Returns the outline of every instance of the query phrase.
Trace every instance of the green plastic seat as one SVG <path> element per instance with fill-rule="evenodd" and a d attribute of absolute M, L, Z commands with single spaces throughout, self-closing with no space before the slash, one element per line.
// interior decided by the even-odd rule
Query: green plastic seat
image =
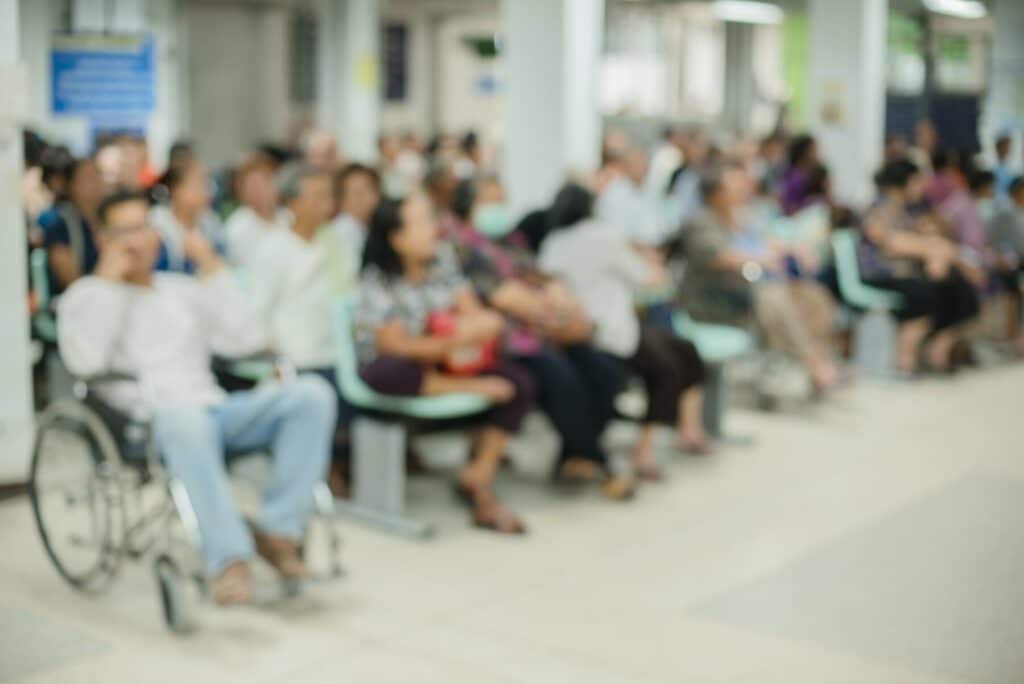
<path fill-rule="evenodd" d="M 30 252 L 29 261 L 29 272 L 31 285 L 35 300 L 36 310 L 31 322 L 33 331 L 38 338 L 46 343 L 57 344 L 57 325 L 56 318 L 51 310 L 51 292 L 48 269 L 48 259 L 46 251 L 42 248 L 35 248 Z"/>
<path fill-rule="evenodd" d="M 899 293 L 888 291 L 865 284 L 861 279 L 859 270 L 857 252 L 857 233 L 850 229 L 843 229 L 834 231 L 831 241 L 834 255 L 839 288 L 843 298 L 848 304 L 870 311 L 891 311 L 902 306 L 904 299 Z"/>
<path fill-rule="evenodd" d="M 354 295 L 345 295 L 336 301 L 334 307 L 334 319 L 337 349 L 336 374 L 341 395 L 349 404 L 363 409 L 413 418 L 436 420 L 454 419 L 470 416 L 486 410 L 490 405 L 486 398 L 479 395 L 463 393 L 424 397 L 402 397 L 386 395 L 376 392 L 366 385 L 359 376 L 352 331 L 352 311 L 354 307 Z"/>
<path fill-rule="evenodd" d="M 673 315 L 673 327 L 677 335 L 692 341 L 704 361 L 710 364 L 721 364 L 743 356 L 751 352 L 754 347 L 753 337 L 746 331 L 733 326 L 696 322 L 686 312 L 676 311 Z"/>

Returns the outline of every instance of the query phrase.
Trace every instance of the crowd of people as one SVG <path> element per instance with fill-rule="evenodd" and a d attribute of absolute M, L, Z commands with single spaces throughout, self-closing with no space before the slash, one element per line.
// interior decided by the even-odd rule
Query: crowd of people
<path fill-rule="evenodd" d="M 268 144 L 249 151 L 231 169 L 213 176 L 187 141 L 175 144 L 162 174 L 148 164 L 145 140 L 125 135 L 101 141 L 93 155 L 79 159 L 26 133 L 25 209 L 30 249 L 45 249 L 63 361 L 74 374 L 130 371 L 139 381 L 114 387 L 107 398 L 121 408 L 144 400 L 155 408 L 155 440 L 171 472 L 182 481 L 197 512 L 216 600 L 243 603 L 251 594 L 247 560 L 257 552 L 288 578 L 307 574 L 297 546 L 311 483 L 330 467 L 332 489 L 343 496 L 348 427 L 355 413 L 340 391 L 335 369 L 339 346 L 353 345 L 363 383 L 381 394 L 412 397 L 471 392 L 488 399 L 454 486 L 476 526 L 500 533 L 521 535 L 527 526 L 495 493 L 494 482 L 508 442 L 532 407 L 546 414 L 560 441 L 552 478 L 566 485 L 598 485 L 610 501 L 628 501 L 641 483 L 663 478 L 652 444 L 659 426 L 672 430 L 678 451 L 708 455 L 715 448 L 703 425 L 705 366 L 698 348 L 672 328 L 673 312 L 686 311 L 693 319 L 756 330 L 763 345 L 803 367 L 816 396 L 824 398 L 853 379 L 843 360 L 835 313 L 845 306 L 829 242 L 832 229 L 859 230 L 858 266 L 865 283 L 900 294 L 894 371 L 902 377 L 954 370 L 969 361 L 973 322 L 991 305 L 1005 323 L 995 336 L 1008 355 L 1021 352 L 1019 271 L 1024 249 L 1024 181 L 1008 169 L 1009 140 L 1000 138 L 996 168 L 978 168 L 973 154 L 941 148 L 932 127 L 922 123 L 912 145 L 896 136 L 887 142 L 875 203 L 860 213 L 833 201 L 829 174 L 813 137 L 781 135 L 722 143 L 699 128 L 670 129 L 649 153 L 615 130 L 604 136 L 601 168 L 552 190 L 552 203 L 518 217 L 510 212 L 492 155 L 475 135 L 441 136 L 425 145 L 415 135 L 381 137 L 376 166 L 346 161 L 333 134 L 314 130 L 298 150 Z M 250 532 L 231 503 L 223 463 L 224 451 L 270 444 L 277 460 L 258 524 Z M 298 375 L 249 390 L 225 393 L 210 370 L 211 354 L 240 355 L 268 348 L 286 360 Z M 616 415 L 616 399 L 633 376 L 642 382 L 648 401 L 626 473 L 612 468 L 601 437 Z M 332 311 L 340 298 L 353 299 L 353 340 L 337 340 Z"/>

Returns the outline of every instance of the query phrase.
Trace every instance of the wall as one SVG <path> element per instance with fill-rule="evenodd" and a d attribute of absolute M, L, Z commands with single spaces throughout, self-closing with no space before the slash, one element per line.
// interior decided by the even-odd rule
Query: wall
<path fill-rule="evenodd" d="M 235 162 L 243 151 L 257 143 L 285 136 L 290 117 L 288 82 L 288 15 L 285 9 L 248 5 L 220 4 L 209 5 L 194 0 L 185 7 L 185 21 L 188 40 L 188 98 L 190 103 L 191 137 L 204 161 L 215 168 Z"/>
<path fill-rule="evenodd" d="M 502 86 L 501 59 L 485 60 L 478 57 L 462 42 L 465 36 L 495 35 L 499 30 L 499 20 L 496 13 L 450 16 L 440 23 L 438 35 L 439 81 L 436 85 L 439 95 L 437 123 L 441 131 L 459 134 L 474 129 L 489 140 L 500 140 L 502 136 L 502 115 L 499 97 Z M 494 94 L 482 93 L 478 86 L 479 79 L 490 75 L 497 79 L 499 92 Z"/>

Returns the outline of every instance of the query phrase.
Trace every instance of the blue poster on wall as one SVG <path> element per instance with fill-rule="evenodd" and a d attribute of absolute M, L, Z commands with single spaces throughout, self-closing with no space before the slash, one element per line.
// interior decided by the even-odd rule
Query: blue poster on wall
<path fill-rule="evenodd" d="M 92 131 L 111 130 L 117 128 L 144 129 L 148 116 L 155 107 L 154 51 L 152 37 L 147 34 L 54 34 L 51 46 L 51 108 L 54 115 L 78 116 L 88 118 Z"/>

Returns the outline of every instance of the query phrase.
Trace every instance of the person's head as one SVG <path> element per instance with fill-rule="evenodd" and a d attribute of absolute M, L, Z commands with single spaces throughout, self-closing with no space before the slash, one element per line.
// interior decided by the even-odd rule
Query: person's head
<path fill-rule="evenodd" d="M 460 182 L 453 195 L 452 210 L 456 217 L 463 221 L 468 222 L 479 232 L 488 238 L 496 240 L 505 237 L 514 227 L 512 218 L 505 203 L 503 188 L 497 176 L 485 175 L 480 177 Z"/>
<path fill-rule="evenodd" d="M 1001 135 L 995 142 L 995 150 L 996 156 L 999 162 L 1005 162 L 1009 157 L 1011 149 L 1011 138 L 1006 135 Z"/>
<path fill-rule="evenodd" d="M 914 143 L 917 148 L 926 152 L 930 153 L 935 150 L 938 144 L 938 133 L 935 127 L 930 120 L 924 119 L 917 123 L 914 130 Z"/>
<path fill-rule="evenodd" d="M 41 180 L 54 196 L 60 198 L 65 198 L 67 193 L 67 175 L 68 167 L 73 163 L 73 158 L 67 148 L 61 147 L 51 147 L 44 151 L 41 158 L 42 164 Z"/>
<path fill-rule="evenodd" d="M 707 162 L 710 152 L 710 145 L 707 137 L 703 130 L 698 128 L 693 128 L 686 135 L 685 142 L 683 146 L 684 160 L 687 165 L 691 167 L 701 167 Z"/>
<path fill-rule="evenodd" d="M 1024 209 L 1024 176 L 1016 176 L 1011 182 L 1008 188 L 1008 196 L 1017 208 Z"/>
<path fill-rule="evenodd" d="M 373 169 L 364 165 L 353 163 L 344 168 L 337 177 L 336 192 L 340 212 L 352 216 L 364 226 L 368 225 L 373 212 L 382 199 L 380 175 Z"/>
<path fill-rule="evenodd" d="M 887 197 L 907 202 L 915 202 L 923 196 L 924 190 L 924 179 L 917 166 L 909 160 L 898 160 L 885 164 L 875 175 L 874 179 L 879 192 Z"/>
<path fill-rule="evenodd" d="M 805 192 L 808 197 L 828 198 L 831 194 L 829 171 L 827 167 L 819 163 L 812 167 L 808 172 L 805 183 Z"/>
<path fill-rule="evenodd" d="M 819 162 L 817 144 L 814 138 L 808 135 L 801 135 L 794 139 L 790 145 L 788 153 L 788 161 L 790 166 L 808 169 Z"/>
<path fill-rule="evenodd" d="M 718 213 L 730 213 L 740 208 L 748 201 L 751 190 L 751 185 L 748 174 L 742 166 L 734 163 L 723 163 L 714 165 L 705 170 L 700 179 L 700 192 L 705 204 Z"/>
<path fill-rule="evenodd" d="M 96 164 L 90 157 L 73 160 L 66 170 L 66 179 L 65 184 L 67 197 L 77 210 L 88 216 L 95 212 L 103 197 L 104 187 Z"/>
<path fill-rule="evenodd" d="M 398 140 L 395 136 L 385 134 L 378 137 L 378 152 L 382 163 L 389 166 L 395 163 L 400 153 L 402 148 Z"/>
<path fill-rule="evenodd" d="M 479 163 L 481 156 L 481 152 L 479 138 L 475 131 L 469 131 L 461 139 L 459 145 L 461 153 L 466 157 L 475 162 Z"/>
<path fill-rule="evenodd" d="M 634 148 L 627 151 L 623 158 L 623 169 L 626 175 L 634 184 L 639 185 L 643 183 L 647 173 L 648 161 L 646 153 L 642 150 L 638 148 Z"/>
<path fill-rule="evenodd" d="M 169 147 L 168 163 L 168 167 L 172 168 L 185 166 L 196 158 L 193 145 L 191 141 L 183 140 L 177 140 Z"/>
<path fill-rule="evenodd" d="M 778 165 L 785 162 L 787 152 L 785 139 L 781 135 L 773 134 L 762 139 L 760 147 L 760 156 L 766 163 L 772 166 Z"/>
<path fill-rule="evenodd" d="M 328 173 L 336 173 L 342 165 L 341 155 L 337 140 L 333 133 L 325 129 L 319 129 L 310 134 L 304 147 L 305 161 L 309 164 Z"/>
<path fill-rule="evenodd" d="M 375 266 L 389 277 L 399 277 L 415 268 L 424 266 L 434 258 L 438 240 L 437 224 L 428 198 L 420 193 L 414 193 L 400 200 L 383 200 L 375 210 L 370 222 L 363 257 L 363 267 Z"/>
<path fill-rule="evenodd" d="M 301 231 L 314 231 L 330 219 L 334 204 L 331 176 L 322 170 L 307 163 L 297 162 L 285 167 L 280 171 L 278 179 L 280 198 L 281 203 L 291 211 L 295 228 Z"/>
<path fill-rule="evenodd" d="M 272 214 L 279 200 L 279 195 L 274 174 L 274 165 L 273 161 L 259 152 L 248 155 L 234 170 L 233 181 L 235 196 L 241 204 L 251 208 L 261 215 Z"/>
<path fill-rule="evenodd" d="M 994 197 L 995 193 L 995 177 L 992 172 L 985 170 L 973 170 L 968 177 L 968 186 L 972 196 L 976 199 L 989 199 Z"/>
<path fill-rule="evenodd" d="M 177 167 L 170 167 L 161 180 L 161 184 L 166 186 L 172 209 L 183 215 L 196 216 L 209 207 L 211 199 L 208 175 L 206 169 L 199 161 L 192 159 Z"/>
<path fill-rule="evenodd" d="M 127 276 L 130 281 L 141 281 L 147 279 L 158 257 L 160 241 L 156 231 L 149 226 L 148 219 L 149 204 L 146 195 L 142 192 L 121 189 L 102 199 L 97 208 L 97 225 L 94 232 L 97 247 L 101 255 L 108 250 L 121 250 L 129 259 L 129 267 Z"/>
<path fill-rule="evenodd" d="M 885 161 L 895 161 L 907 158 L 908 148 L 908 144 L 905 136 L 897 133 L 887 135 L 885 144 L 884 155 Z"/>
<path fill-rule="evenodd" d="M 561 229 L 572 226 L 591 217 L 593 213 L 594 196 L 584 186 L 571 180 L 559 190 L 548 212 L 548 219 L 547 223 L 551 231 Z"/>
<path fill-rule="evenodd" d="M 447 164 L 435 167 L 429 171 L 424 179 L 424 187 L 431 201 L 438 211 L 446 212 L 451 210 L 454 193 L 459 181 Z"/>

